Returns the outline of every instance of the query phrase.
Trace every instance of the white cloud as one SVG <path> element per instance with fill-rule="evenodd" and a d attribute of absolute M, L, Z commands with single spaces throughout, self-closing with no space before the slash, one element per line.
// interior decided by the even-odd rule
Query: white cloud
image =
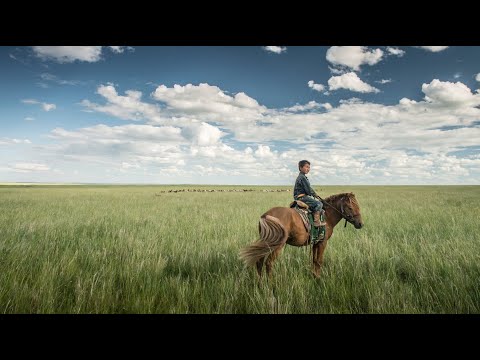
<path fill-rule="evenodd" d="M 50 167 L 45 164 L 39 163 L 17 163 L 12 166 L 11 167 L 12 170 L 16 172 L 31 172 L 46 171 L 50 170 Z"/>
<path fill-rule="evenodd" d="M 330 103 L 327 103 L 321 104 L 314 101 L 311 101 L 304 105 L 297 104 L 291 107 L 287 108 L 283 108 L 282 110 L 290 112 L 299 112 L 311 110 L 316 109 L 323 108 L 329 111 L 332 107 Z"/>
<path fill-rule="evenodd" d="M 21 101 L 26 104 L 38 104 L 42 106 L 43 110 L 48 111 L 56 109 L 56 105 L 42 102 L 39 101 L 34 99 L 25 99 Z"/>
<path fill-rule="evenodd" d="M 256 157 L 263 158 L 270 158 L 276 155 L 274 153 L 273 154 L 269 146 L 265 146 L 260 144 L 254 154 L 255 154 Z"/>
<path fill-rule="evenodd" d="M 187 139 L 191 141 L 194 145 L 205 146 L 209 146 L 218 144 L 221 137 L 225 134 L 216 127 L 204 122 L 199 124 L 197 123 L 191 125 L 193 126 L 185 127 L 182 131 L 182 135 Z"/>
<path fill-rule="evenodd" d="M 48 112 L 48 111 L 56 109 L 56 105 L 54 104 L 42 103 L 42 106 L 44 110 Z"/>
<path fill-rule="evenodd" d="M 135 116 L 151 125 L 129 125 L 114 127 L 103 125 L 71 131 L 56 128 L 51 135 L 58 145 L 48 151 L 55 151 L 67 161 L 79 161 L 131 175 L 133 179 L 161 179 L 166 182 L 175 179 L 191 183 L 219 181 L 225 183 L 289 183 L 295 179 L 297 161 L 302 157 L 314 161 L 312 183 L 336 183 L 341 184 L 364 183 L 445 183 L 466 182 L 477 183 L 480 176 L 480 157 L 453 155 L 467 147 L 480 146 L 480 128 L 475 123 L 480 117 L 477 93 L 473 93 L 465 84 L 445 82 L 435 79 L 421 87 L 426 99 L 418 101 L 403 98 L 395 105 L 368 103 L 356 98 L 343 100 L 335 107 L 328 103 L 321 104 L 314 101 L 281 109 L 268 109 L 246 94 L 229 94 L 215 86 L 206 84 L 168 87 L 159 86 L 151 96 L 161 103 L 153 105 L 141 101 L 141 92 L 130 90 L 120 97 L 112 85 L 100 87 L 98 93 L 108 102 L 104 105 L 91 106 L 89 110 L 105 112 L 105 108 L 110 108 L 112 116 Z M 344 78 L 332 87 L 339 86 L 358 88 L 358 81 L 349 81 L 345 75 L 353 74 L 364 84 L 354 72 L 337 77 Z M 176 163 L 185 165 L 177 168 L 171 166 Z"/>
<path fill-rule="evenodd" d="M 413 100 L 406 98 L 402 98 L 399 102 L 400 105 L 404 106 L 408 106 L 413 105 L 418 103 L 414 100 Z"/>
<path fill-rule="evenodd" d="M 286 47 L 278 46 L 264 46 L 263 48 L 264 50 L 278 54 L 285 52 L 287 49 Z"/>
<path fill-rule="evenodd" d="M 332 46 L 327 50 L 326 57 L 327 61 L 335 65 L 340 66 L 344 66 L 352 69 L 356 71 L 360 71 L 360 66 L 364 64 L 373 65 L 381 61 L 383 55 L 383 51 L 381 49 L 369 50 L 368 47 L 362 46 Z"/>
<path fill-rule="evenodd" d="M 382 79 L 378 81 L 375 82 L 382 84 L 390 83 L 393 81 L 390 79 Z"/>
<path fill-rule="evenodd" d="M 31 141 L 27 139 L 6 138 L 0 138 L 0 145 L 5 145 L 24 144 L 31 144 Z"/>
<path fill-rule="evenodd" d="M 68 63 L 76 61 L 95 62 L 100 60 L 101 56 L 102 46 L 32 46 L 33 50 L 35 54 L 39 57 L 43 59 L 49 59 L 54 60 L 60 63 Z"/>
<path fill-rule="evenodd" d="M 129 46 L 108 46 L 108 47 L 112 52 L 117 53 L 122 53 L 126 50 L 130 51 L 134 51 L 134 48 Z"/>
<path fill-rule="evenodd" d="M 42 73 L 41 75 L 40 73 L 40 78 L 45 81 L 49 81 L 52 82 L 62 85 L 77 85 L 81 83 L 80 81 L 69 80 L 65 80 L 61 79 L 57 76 L 49 73 Z M 40 86 L 44 87 L 48 87 L 48 85 L 46 84 L 39 83 Z"/>
<path fill-rule="evenodd" d="M 379 90 L 364 82 L 360 79 L 356 73 L 352 72 L 343 75 L 337 76 L 332 77 L 328 80 L 329 90 L 345 89 L 358 92 L 366 93 L 373 92 L 377 93 Z"/>
<path fill-rule="evenodd" d="M 475 78 L 477 82 L 478 80 L 480 83 L 480 73 L 478 73 Z"/>
<path fill-rule="evenodd" d="M 145 103 L 141 101 L 142 93 L 138 91 L 128 90 L 125 92 L 126 96 L 118 95 L 114 85 L 100 85 L 97 90 L 98 94 L 105 98 L 109 102 L 105 105 L 101 105 L 93 103 L 88 100 L 84 100 L 80 103 L 91 110 L 109 114 L 110 115 L 126 120 L 131 120 L 138 121 L 146 119 L 161 121 L 160 110 L 156 105 Z"/>
<path fill-rule="evenodd" d="M 267 111 L 266 107 L 262 106 L 254 99 L 241 91 L 233 96 L 228 95 L 216 86 L 212 86 L 202 82 L 198 86 L 190 84 L 183 86 L 175 84 L 173 88 L 169 88 L 164 85 L 160 85 L 152 94 L 153 98 L 166 104 L 167 108 L 164 112 L 184 116 L 192 116 L 207 121 L 241 124 L 252 123 L 262 118 L 262 114 Z"/>
<path fill-rule="evenodd" d="M 387 49 L 386 49 L 389 54 L 399 56 L 397 57 L 402 57 L 405 53 L 405 51 L 398 48 L 391 47 L 387 47 Z"/>
<path fill-rule="evenodd" d="M 222 122 L 234 124 L 241 126 L 247 123 L 253 123 L 262 118 L 262 114 L 268 110 L 263 106 L 259 105 L 256 100 L 241 92 L 231 96 L 226 94 L 217 87 L 206 84 L 193 85 L 189 84 L 183 86 L 175 84 L 172 89 L 162 85 L 158 86 L 151 95 L 153 99 L 162 103 L 160 104 L 145 103 L 141 99 L 143 93 L 133 90 L 125 90 L 125 96 L 119 95 L 113 85 L 100 85 L 96 92 L 107 100 L 107 104 L 103 105 L 84 100 L 80 103 L 90 111 L 99 111 L 126 120 L 139 121 L 143 120 L 155 125 L 186 125 L 197 120 L 208 122 Z"/>
<path fill-rule="evenodd" d="M 24 120 L 27 121 L 33 121 L 36 119 L 32 117 L 25 117 Z"/>
<path fill-rule="evenodd" d="M 321 84 L 315 84 L 313 80 L 309 80 L 311 81 L 308 81 L 308 87 L 312 88 L 313 90 L 321 92 L 322 91 L 325 89 L 325 86 Z"/>
<path fill-rule="evenodd" d="M 46 147 L 46 151 L 56 153 L 56 159 L 62 159 L 67 162 L 73 161 L 108 168 L 117 166 L 125 169 L 124 163 L 146 166 L 161 166 L 178 162 L 184 158 L 180 146 L 188 144 L 187 140 L 181 135 L 181 129 L 169 126 L 159 127 L 148 125 L 139 125 L 135 124 L 111 127 L 101 124 L 96 126 L 70 131 L 60 128 L 56 128 L 51 132 L 50 137 L 56 140 L 59 145 Z"/>
<path fill-rule="evenodd" d="M 23 99 L 22 102 L 26 104 L 39 104 L 41 103 L 37 100 L 33 99 Z"/>
<path fill-rule="evenodd" d="M 111 127 L 103 124 L 93 126 L 74 131 L 68 131 L 61 128 L 56 128 L 52 130 L 51 137 L 70 141 L 73 140 L 78 140 L 82 141 L 86 140 L 104 143 L 142 141 L 150 141 L 156 143 L 165 142 L 172 143 L 176 143 L 183 140 L 181 133 L 181 129 L 169 126 L 160 127 L 148 125 L 137 125 L 133 124 L 120 126 L 115 126 Z"/>
<path fill-rule="evenodd" d="M 109 46 L 109 47 L 113 52 L 118 53 L 123 53 L 124 49 L 124 47 L 122 46 Z"/>
<path fill-rule="evenodd" d="M 424 83 L 422 86 L 422 90 L 425 95 L 425 100 L 437 104 L 449 106 L 457 106 L 470 105 L 474 106 L 480 104 L 480 95 L 478 94 L 474 95 L 466 85 L 460 82 L 453 83 L 451 82 L 443 82 L 437 79 L 433 79 L 429 84 Z"/>
<path fill-rule="evenodd" d="M 33 46 L 32 48 L 36 56 L 45 60 L 52 60 L 61 63 L 70 63 L 75 61 L 94 62 L 101 60 L 102 50 L 103 46 Z M 108 48 L 115 53 L 123 53 L 125 49 L 132 51 L 135 49 L 131 47 L 119 46 L 109 46 Z"/>
<path fill-rule="evenodd" d="M 431 52 L 439 52 L 444 50 L 448 48 L 450 46 L 419 46 L 417 47 Z"/>

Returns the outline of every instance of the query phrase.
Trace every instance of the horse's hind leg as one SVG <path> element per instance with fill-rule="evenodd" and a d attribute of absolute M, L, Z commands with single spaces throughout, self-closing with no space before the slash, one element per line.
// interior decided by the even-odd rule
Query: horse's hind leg
<path fill-rule="evenodd" d="M 273 263 L 276 259 L 282 250 L 285 245 L 285 243 L 284 243 L 272 253 L 270 254 L 266 260 L 266 271 L 269 277 L 271 277 Z"/>
<path fill-rule="evenodd" d="M 256 267 L 258 275 L 260 278 L 262 275 L 262 269 L 265 261 L 265 257 L 264 257 L 260 259 L 256 262 Z"/>

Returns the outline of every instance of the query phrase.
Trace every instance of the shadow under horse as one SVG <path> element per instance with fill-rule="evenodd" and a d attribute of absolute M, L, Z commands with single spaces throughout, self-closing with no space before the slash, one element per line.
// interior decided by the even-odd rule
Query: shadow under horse
<path fill-rule="evenodd" d="M 264 264 L 269 277 L 271 275 L 273 263 L 278 256 L 285 245 L 286 244 L 299 247 L 306 246 L 310 244 L 309 240 L 310 236 L 306 229 L 299 213 L 292 208 L 282 207 L 273 207 L 261 216 L 259 223 L 259 229 L 260 239 L 254 243 L 241 250 L 240 256 L 248 266 L 256 266 L 259 277 L 261 277 Z M 332 236 L 334 227 L 343 219 L 353 224 L 356 229 L 361 229 L 364 225 L 360 211 L 360 207 L 353 193 L 342 193 L 328 197 L 323 200 L 326 219 L 326 231 L 324 239 L 313 246 L 313 273 L 315 277 L 319 277 L 323 260 L 324 253 L 328 240 Z"/>

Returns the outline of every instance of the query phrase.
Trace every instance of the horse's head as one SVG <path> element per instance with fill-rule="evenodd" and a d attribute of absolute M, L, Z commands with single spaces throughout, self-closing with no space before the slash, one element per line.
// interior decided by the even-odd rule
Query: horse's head
<path fill-rule="evenodd" d="M 349 222 L 350 222 L 354 225 L 356 229 L 361 229 L 364 225 L 360 211 L 360 207 L 353 193 L 348 193 L 341 197 L 341 202 L 342 212 L 343 212 Z"/>

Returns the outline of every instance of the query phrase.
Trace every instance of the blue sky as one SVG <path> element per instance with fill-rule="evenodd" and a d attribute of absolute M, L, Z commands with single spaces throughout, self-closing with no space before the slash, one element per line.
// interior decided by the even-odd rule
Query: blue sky
<path fill-rule="evenodd" d="M 332 46 L 325 47 L 243 46 L 199 47 L 59 46 L 9 47 L 0 47 L 0 182 L 125 183 L 178 184 L 294 184 L 298 160 L 307 159 L 312 163 L 310 178 L 313 184 L 479 184 L 480 171 L 480 47 Z"/>

